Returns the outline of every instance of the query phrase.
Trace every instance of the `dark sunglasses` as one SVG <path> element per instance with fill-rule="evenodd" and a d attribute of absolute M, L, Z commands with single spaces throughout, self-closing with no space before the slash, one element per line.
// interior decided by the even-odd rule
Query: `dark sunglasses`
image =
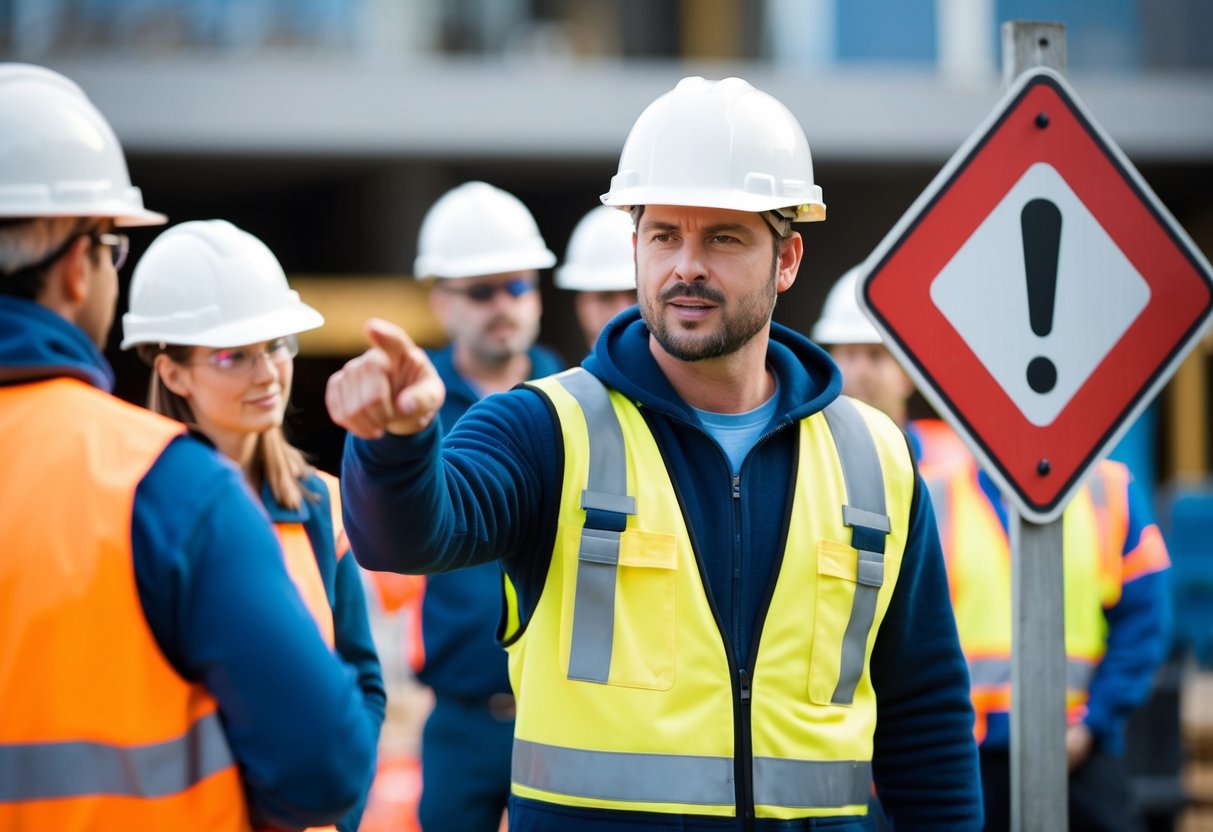
<path fill-rule="evenodd" d="M 505 291 L 511 298 L 517 298 L 535 289 L 536 285 L 532 280 L 521 278 L 516 278 L 500 284 L 480 284 L 465 288 L 443 287 L 448 291 L 461 295 L 476 303 L 487 303 L 493 300 L 499 292 Z"/>

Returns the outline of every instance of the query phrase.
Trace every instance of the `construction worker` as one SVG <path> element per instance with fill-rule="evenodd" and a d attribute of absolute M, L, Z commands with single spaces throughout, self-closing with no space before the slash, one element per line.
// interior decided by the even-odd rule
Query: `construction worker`
<path fill-rule="evenodd" d="M 588 348 L 592 348 L 598 336 L 609 320 L 622 311 L 636 304 L 635 269 L 633 246 L 633 226 L 628 214 L 604 205 L 599 205 L 587 213 L 576 225 L 570 237 L 564 263 L 555 272 L 556 287 L 574 292 L 574 310 Z"/>
<path fill-rule="evenodd" d="M 1145 701 L 1166 648 L 1168 553 L 1145 499 L 1123 464 L 1107 460 L 1100 462 L 1064 512 L 1064 545 L 1067 711 L 1066 746 L 1069 768 L 1069 827 L 1076 830 L 1128 830 L 1145 828 L 1133 802 L 1126 775 L 1117 758 L 1124 748 L 1124 725 L 1133 711 Z M 843 373 L 845 391 L 882 409 L 905 424 L 933 497 L 961 642 L 969 664 L 988 830 L 1009 830 L 1010 800 L 1011 578 L 1007 507 L 999 491 L 954 433 L 937 420 L 905 421 L 905 407 L 913 387 L 857 304 L 857 268 L 845 274 L 832 291 L 813 331 L 814 340 L 827 345 Z"/>
<path fill-rule="evenodd" d="M 347 526 L 358 557 L 371 568 L 435 572 L 502 560 L 505 607 L 500 629 L 518 702 L 509 815 L 510 829 L 758 830 L 863 829 L 873 776 L 898 830 L 976 830 L 982 821 L 967 674 L 955 630 L 930 503 L 900 430 L 877 410 L 838 396 L 842 378 L 824 351 L 770 319 L 776 299 L 796 278 L 804 246 L 792 223 L 825 218 L 804 131 L 784 105 L 740 79 L 687 78 L 646 108 L 632 128 L 604 203 L 631 211 L 635 224 L 639 307 L 611 320 L 581 367 L 486 399 L 472 408 L 443 440 L 432 426 L 444 393 L 440 376 L 403 330 L 379 319 L 367 323 L 373 346 L 331 377 L 325 397 L 333 419 L 351 432 L 342 467 Z"/>
<path fill-rule="evenodd" d="M 324 318 L 289 289 L 285 274 L 272 252 L 256 237 L 223 220 L 183 222 L 157 237 L 141 258 L 132 277 L 130 309 L 123 317 L 123 349 L 134 347 L 151 370 L 148 408 L 185 424 L 239 467 L 252 491 L 260 497 L 282 545 L 288 571 L 325 640 L 356 673 L 370 733 L 377 740 L 385 706 L 384 684 L 368 621 L 360 571 L 350 551 L 342 523 L 338 482 L 332 476 L 316 470 L 285 437 L 282 427 L 290 394 L 297 333 L 321 327 Z M 362 801 L 336 827 L 343 832 L 358 829 Z"/>
<path fill-rule="evenodd" d="M 471 180 L 441 195 L 421 221 L 414 272 L 417 278 L 431 282 L 430 305 L 451 340 L 447 346 L 429 355 L 447 390 L 440 413 L 442 429 L 449 430 L 473 404 L 485 396 L 509 389 L 530 378 L 545 376 L 563 368 L 563 362 L 554 352 L 536 344 L 542 311 L 538 271 L 553 266 L 557 258 L 549 251 L 529 210 L 513 194 L 483 182 Z M 434 706 L 424 726 L 421 748 L 422 778 L 419 817 L 424 832 L 498 830 L 508 797 L 515 704 L 509 681 L 506 654 L 494 638 L 501 610 L 501 572 L 496 563 L 487 562 L 470 569 L 427 576 L 421 598 L 421 645 L 416 666 L 418 679 L 434 690 Z"/>
<path fill-rule="evenodd" d="M 274 532 L 235 469 L 180 424 L 112 397 L 113 372 L 100 351 L 112 323 L 128 227 L 163 224 L 165 217 L 144 208 L 141 193 L 131 185 L 121 147 L 108 123 L 71 80 L 41 67 L 4 63 L 0 68 L 0 439 L 5 471 L 0 487 L 0 747 L 0 829 L 247 830 L 251 824 L 292 828 L 334 822 L 355 806 L 372 772 L 375 745 L 359 691 L 344 666 L 329 650 L 288 576 Z"/>

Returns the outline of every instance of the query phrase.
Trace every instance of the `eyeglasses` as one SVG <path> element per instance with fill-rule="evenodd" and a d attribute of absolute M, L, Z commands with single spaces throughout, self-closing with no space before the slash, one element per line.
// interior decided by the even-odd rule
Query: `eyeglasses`
<path fill-rule="evenodd" d="M 86 235 L 96 244 L 109 246 L 112 263 L 115 270 L 120 270 L 126 261 L 129 253 L 129 238 L 126 234 L 90 232 Z"/>
<path fill-rule="evenodd" d="M 5 276 L 10 279 L 43 272 L 64 256 L 77 239 L 82 236 L 88 237 L 93 243 L 108 246 L 110 250 L 111 259 L 115 270 L 119 270 L 126 261 L 129 251 L 129 237 L 124 234 L 92 231 L 74 234 L 40 260 L 19 269 Z"/>
<path fill-rule="evenodd" d="M 260 349 L 245 347 L 224 348 L 215 350 L 203 359 L 201 363 L 205 363 L 219 371 L 233 375 L 251 373 L 257 365 L 259 357 L 263 355 L 271 362 L 279 362 L 295 357 L 298 353 L 298 343 L 295 335 L 291 335 L 269 341 Z"/>
<path fill-rule="evenodd" d="M 448 291 L 465 296 L 470 300 L 476 303 L 487 303 L 493 300 L 499 292 L 506 292 L 511 298 L 517 298 L 535 289 L 536 285 L 533 280 L 522 278 L 515 278 L 503 283 L 479 284 L 468 287 L 443 287 Z"/>

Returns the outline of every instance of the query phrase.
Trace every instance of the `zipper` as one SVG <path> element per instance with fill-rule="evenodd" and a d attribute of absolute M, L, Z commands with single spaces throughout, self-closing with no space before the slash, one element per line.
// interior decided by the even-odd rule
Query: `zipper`
<path fill-rule="evenodd" d="M 750 674 L 744 667 L 738 671 L 739 685 L 739 729 L 737 733 L 737 764 L 742 767 L 735 773 L 739 803 L 738 807 L 745 832 L 750 832 L 753 828 L 755 812 L 754 807 L 751 723 L 751 701 Z"/>

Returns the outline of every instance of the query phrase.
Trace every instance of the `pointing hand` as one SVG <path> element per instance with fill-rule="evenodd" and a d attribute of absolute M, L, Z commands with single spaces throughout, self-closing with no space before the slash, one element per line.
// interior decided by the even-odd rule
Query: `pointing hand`
<path fill-rule="evenodd" d="M 363 439 L 377 439 L 388 433 L 407 435 L 419 432 L 433 420 L 445 399 L 445 388 L 433 365 L 422 349 L 417 346 L 403 329 L 382 319 L 371 318 L 364 327 L 372 347 L 361 355 L 351 360 L 328 380 L 325 401 L 332 421 Z"/>

